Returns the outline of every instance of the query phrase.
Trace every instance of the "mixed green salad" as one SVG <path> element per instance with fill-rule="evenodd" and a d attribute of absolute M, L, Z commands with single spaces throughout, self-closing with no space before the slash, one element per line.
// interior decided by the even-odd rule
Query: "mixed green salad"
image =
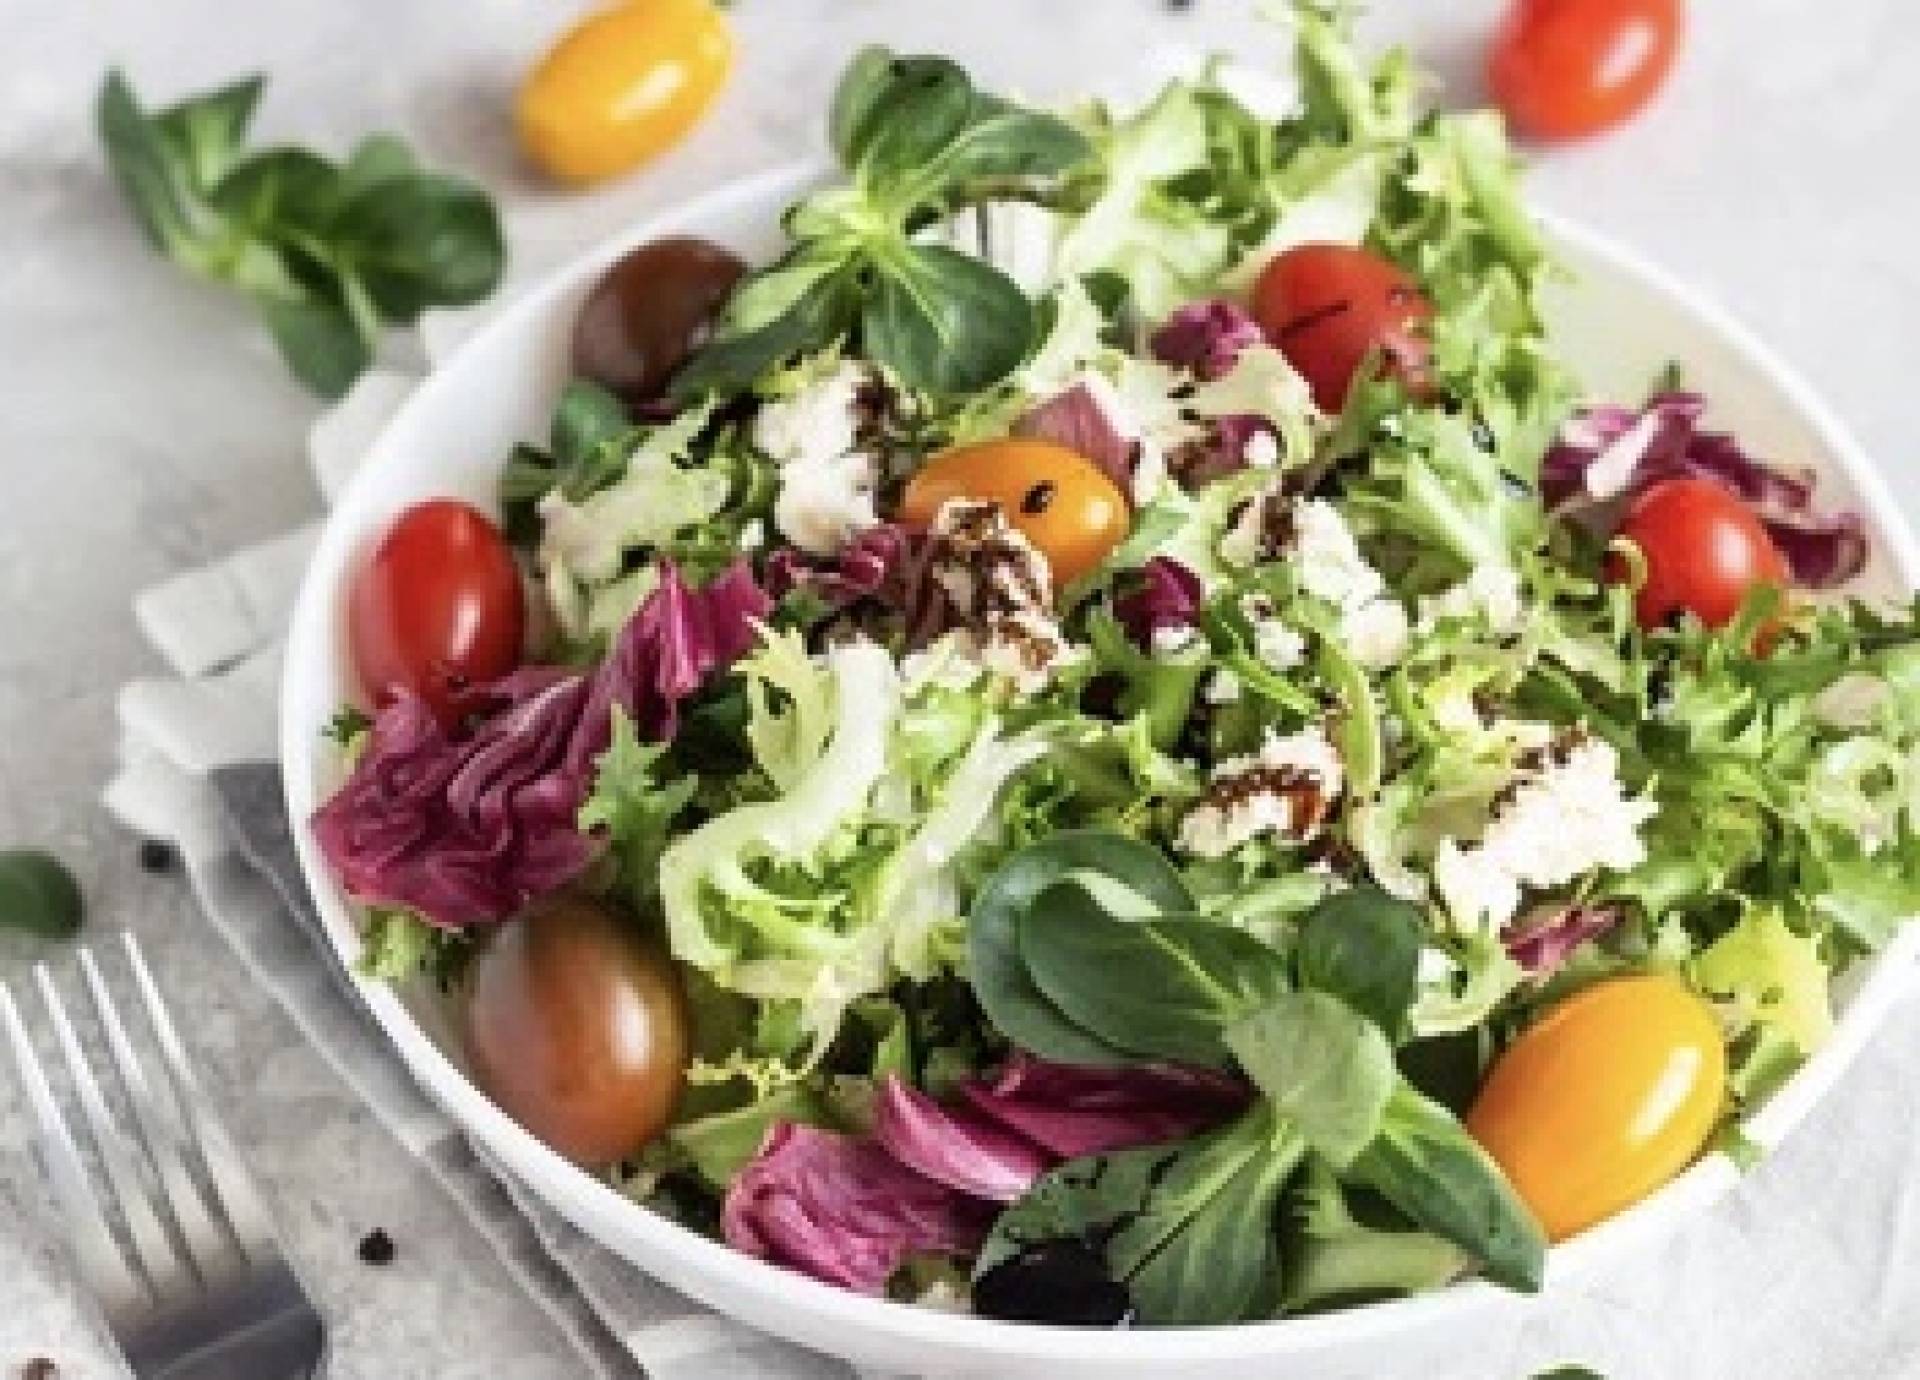
<path fill-rule="evenodd" d="M 337 721 L 345 782 L 313 822 L 326 858 L 365 913 L 368 969 L 445 987 L 480 1086 L 554 1148 L 737 1249 L 843 1287 L 1003 1318 L 1098 1325 L 1234 1323 L 1429 1289 L 1469 1273 L 1533 1290 L 1547 1247 L 1643 1197 L 1737 1127 L 1828 1033 L 1831 979 L 1920 909 L 1920 645 L 1913 608 L 1872 607 L 1837 593 L 1871 556 L 1858 516 L 1822 510 L 1806 473 L 1761 459 L 1770 438 L 1716 434 L 1677 370 L 1636 399 L 1590 399 L 1554 353 L 1539 302 L 1555 267 L 1522 201 L 1497 115 L 1426 111 L 1405 56 L 1357 56 L 1340 6 L 1295 5 L 1296 109 L 1251 109 L 1224 65 L 1169 84 L 1141 108 L 1030 109 L 981 90 L 950 61 L 868 50 L 851 63 L 829 115 L 840 176 L 786 211 L 787 251 L 756 268 L 692 240 L 641 245 L 593 290 L 550 438 L 516 448 L 501 475 L 501 524 L 451 501 L 404 513 L 349 591 L 349 634 L 369 700 Z"/>

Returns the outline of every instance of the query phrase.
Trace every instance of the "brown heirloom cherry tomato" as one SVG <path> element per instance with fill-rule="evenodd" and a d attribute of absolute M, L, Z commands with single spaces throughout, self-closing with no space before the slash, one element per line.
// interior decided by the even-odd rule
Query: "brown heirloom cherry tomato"
<path fill-rule="evenodd" d="M 673 237 L 641 244 L 624 255 L 601 276 L 590 292 L 576 321 L 573 343 L 574 373 L 604 386 L 634 405 L 660 398 L 672 374 L 706 339 L 718 313 L 746 266 L 728 249 L 694 237 Z"/>
<path fill-rule="evenodd" d="M 909 481 L 897 516 L 908 526 L 929 527 L 943 504 L 955 498 L 997 502 L 1009 521 L 1046 557 L 1057 589 L 1093 571 L 1130 530 L 1130 510 L 1124 494 L 1091 462 L 1077 453 L 1045 440 L 1011 439 L 962 446 L 932 457 Z"/>
<path fill-rule="evenodd" d="M 1683 26 L 1681 0 L 1514 0 L 1489 52 L 1486 77 L 1493 96 L 1518 132 L 1542 140 L 1574 139 L 1602 131 L 1628 120 L 1652 99 L 1675 62 Z"/>
<path fill-rule="evenodd" d="M 1467 1116 L 1466 1127 L 1500 1166 L 1553 1241 L 1563 1240 L 1646 1197 L 1693 1162 L 1720 1116 L 1726 1085 L 1726 1055 L 1720 1031 L 1707 1005 L 1673 977 L 1638 976 L 1605 980 L 1563 1001 L 1522 1034 L 1497 1060 Z"/>
<path fill-rule="evenodd" d="M 404 688 L 425 699 L 443 720 L 452 719 L 468 689 L 507 674 L 519 663 L 525 624 L 524 595 L 514 559 L 495 525 L 474 507 L 455 500 L 435 500 L 415 505 L 400 516 L 357 573 L 348 592 L 348 635 L 353 659 L 365 689 L 382 706 Z"/>
<path fill-rule="evenodd" d="M 1677 479 L 1654 485 L 1632 503 L 1618 533 L 1638 547 L 1645 564 L 1645 581 L 1636 596 L 1636 618 L 1643 629 L 1656 629 L 1680 612 L 1692 612 L 1709 627 L 1722 628 L 1737 614 L 1748 592 L 1760 584 L 1784 588 L 1791 582 L 1788 565 L 1754 512 L 1739 498 L 1712 480 Z M 1625 578 L 1625 563 L 1615 559 L 1608 570 L 1613 579 Z"/>
<path fill-rule="evenodd" d="M 730 70 L 733 46 L 727 20 L 709 0 L 629 0 L 584 18 L 551 49 L 521 87 L 516 114 L 521 143 L 534 162 L 549 174 L 564 181 L 587 182 L 619 173 L 653 157 L 677 141 L 703 113 Z"/>
<path fill-rule="evenodd" d="M 590 900 L 562 895 L 489 935 L 464 976 L 464 1038 L 474 1081 L 502 1110 L 548 1146 L 584 1167 L 610 1164 L 632 1153 L 667 1128 L 682 1090 L 690 1049 L 689 1021 L 678 975 L 667 955 L 636 937 L 618 916 Z"/>
<path fill-rule="evenodd" d="M 1365 249 L 1317 242 L 1282 251 L 1265 267 L 1253 292 L 1253 313 L 1270 342 L 1281 350 L 1308 383 L 1316 403 L 1327 413 L 1341 411 L 1356 373 L 1370 354 L 1379 354 L 1382 369 L 1418 393 L 1426 386 L 1430 348 L 1419 326 L 1432 316 L 1432 308 L 1411 277 L 1387 260 Z"/>

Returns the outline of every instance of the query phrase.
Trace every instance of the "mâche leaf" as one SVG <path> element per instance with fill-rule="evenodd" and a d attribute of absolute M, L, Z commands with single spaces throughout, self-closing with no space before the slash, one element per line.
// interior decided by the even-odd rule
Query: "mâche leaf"
<path fill-rule="evenodd" d="M 62 938 L 77 932 L 83 920 L 84 904 L 79 885 L 67 867 L 51 854 L 31 847 L 0 850 L 0 928 L 11 928 L 49 938 Z"/>
<path fill-rule="evenodd" d="M 1297 1127 L 1313 1149 L 1339 1168 L 1348 1164 L 1378 1133 L 1385 1107 L 1399 1081 L 1390 1046 L 1378 1027 L 1339 999 L 1314 990 L 1282 993 L 1227 1028 L 1222 1037 L 1243 1070 L 1279 1114 Z"/>
<path fill-rule="evenodd" d="M 257 77 L 185 100 L 149 115 L 118 70 L 107 76 L 97 103 L 97 122 L 113 176 L 152 243 L 185 269 L 243 292 L 255 303 L 290 369 L 309 389 L 328 398 L 340 396 L 372 361 L 384 326 L 411 324 L 427 307 L 468 305 L 490 294 L 504 269 L 504 243 L 493 203 L 481 189 L 465 180 L 420 170 L 402 142 L 381 134 L 362 141 L 344 166 L 294 146 L 248 152 L 244 139 L 264 83 Z"/>
<path fill-rule="evenodd" d="M 1129 1061 L 1125 1053 L 1068 1021 L 1033 982 L 1020 951 L 1019 924 L 1041 895 L 1063 879 L 1079 874 L 1095 874 L 1132 891 L 1153 911 L 1185 911 L 1193 902 L 1178 874 L 1159 849 L 1116 835 L 1089 830 L 1060 833 L 1015 853 L 985 882 L 975 899 L 968 924 L 969 977 L 990 1022 L 1016 1045 L 1061 1063 L 1107 1064 Z"/>
<path fill-rule="evenodd" d="M 996 382 L 1016 368 L 1035 342 L 1038 315 L 1023 291 L 998 268 L 947 247 L 916 242 L 915 232 L 960 208 L 999 196 L 1031 193 L 1089 155 L 1087 140 L 1065 121 L 977 91 L 963 70 L 943 57 L 902 57 L 871 47 L 858 54 L 843 76 L 829 117 L 829 137 L 851 184 L 826 188 L 791 208 L 785 221 L 794 244 L 783 258 L 740 282 L 711 340 L 675 377 L 670 391 L 680 399 L 742 391 L 786 359 L 825 348 L 857 328 L 861 351 L 915 390 L 960 396 Z"/>
<path fill-rule="evenodd" d="M 1122 920 L 1111 914 L 1085 885 L 1069 878 L 1043 891 L 1019 922 L 1019 951 L 1036 986 L 1070 1022 L 1108 1044 L 1138 1057 L 1219 1066 L 1228 1062 L 1223 1033 L 1237 1019 L 1287 987 L 1285 962 L 1275 950 L 1248 933 L 1192 914 L 1174 913 L 1147 920 Z"/>
<path fill-rule="evenodd" d="M 1315 905 L 1302 920 L 1293 953 L 1297 985 L 1337 997 L 1394 1039 L 1399 1034 L 1414 997 L 1424 924 L 1419 908 L 1369 884 L 1330 894 Z"/>

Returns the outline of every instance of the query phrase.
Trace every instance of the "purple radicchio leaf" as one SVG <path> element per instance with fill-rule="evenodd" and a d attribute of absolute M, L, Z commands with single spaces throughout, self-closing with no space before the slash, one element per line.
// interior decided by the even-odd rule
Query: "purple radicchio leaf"
<path fill-rule="evenodd" d="M 1191 303 L 1176 310 L 1150 337 L 1150 348 L 1160 362 L 1188 369 L 1204 380 L 1216 380 L 1230 372 L 1245 349 L 1264 343 L 1264 333 L 1249 312 L 1231 301 L 1214 299 Z"/>
<path fill-rule="evenodd" d="M 737 1250 L 860 1293 L 878 1295 L 908 1257 L 924 1253 L 964 1256 L 978 1250 L 996 1209 L 903 1165 L 873 1140 L 783 1122 L 772 1129 L 756 1157 L 733 1180 L 722 1203 L 722 1237 Z"/>
<path fill-rule="evenodd" d="M 1203 598 L 1203 588 L 1199 577 L 1183 564 L 1169 557 L 1154 556 L 1142 566 L 1132 587 L 1114 598 L 1113 613 L 1136 644 L 1143 649 L 1152 649 L 1154 635 L 1162 629 L 1186 629 L 1196 624 Z"/>
<path fill-rule="evenodd" d="M 1016 1201 L 1057 1160 L 1053 1155 L 977 1110 L 961 1103 L 946 1107 L 892 1075 L 883 1083 L 875 1107 L 874 1138 L 895 1160 L 930 1179 L 977 1198 L 1002 1203 Z"/>
<path fill-rule="evenodd" d="M 1541 913 L 1504 937 L 1504 945 L 1509 956 L 1534 979 L 1544 979 L 1559 969 L 1574 952 L 1584 944 L 1610 931 L 1620 922 L 1618 910 L 1603 906 L 1574 905 Z"/>
<path fill-rule="evenodd" d="M 828 561 L 814 561 L 794 547 L 781 547 L 768 557 L 765 574 L 767 591 L 776 601 L 797 589 L 807 589 L 835 607 L 844 607 L 864 599 L 876 599 L 888 607 L 901 607 L 917 563 L 919 538 L 900 525 L 884 523 L 860 531 Z"/>
<path fill-rule="evenodd" d="M 1092 1067 L 1057 1064 L 1017 1052 L 992 1081 L 962 1083 L 960 1090 L 967 1101 L 983 1114 L 1063 1159 L 1185 1138 L 1237 1116 L 1252 1100 L 1246 1085 L 1236 1078 L 1210 1070 L 1171 1065 Z"/>
<path fill-rule="evenodd" d="M 1130 493 L 1140 446 L 1139 439 L 1125 419 L 1117 398 L 1105 381 L 1083 380 L 1025 414 L 1013 427 L 1015 436 L 1053 442 L 1088 459 L 1125 494 Z"/>
<path fill-rule="evenodd" d="M 1811 472 L 1772 466 L 1748 454 L 1731 435 L 1699 430 L 1706 403 L 1698 394 L 1673 392 L 1656 395 L 1640 413 L 1614 404 L 1586 408 L 1569 420 L 1542 463 L 1542 488 L 1547 501 L 1557 512 L 1609 533 L 1627 503 L 1654 485 L 1680 477 L 1714 481 L 1746 501 L 1769 532 L 1800 585 L 1816 589 L 1833 588 L 1860 573 L 1871 553 L 1861 517 L 1856 512 L 1822 513 L 1814 508 L 1815 482 Z"/>
<path fill-rule="evenodd" d="M 362 903 L 410 908 L 435 925 L 457 927 L 499 921 L 576 878 L 595 858 L 599 845 L 576 826 L 579 809 L 590 792 L 597 761 L 611 740 L 614 707 L 624 710 L 644 737 L 665 741 L 676 729 L 678 704 L 751 646 L 770 603 L 741 563 L 699 591 L 690 590 L 670 563 L 661 563 L 657 588 L 626 626 L 607 660 L 589 674 L 528 666 L 474 693 L 475 718 L 450 730 L 417 698 L 403 695 L 379 713 L 348 781 L 313 817 L 312 826 L 322 853 L 348 893 Z"/>

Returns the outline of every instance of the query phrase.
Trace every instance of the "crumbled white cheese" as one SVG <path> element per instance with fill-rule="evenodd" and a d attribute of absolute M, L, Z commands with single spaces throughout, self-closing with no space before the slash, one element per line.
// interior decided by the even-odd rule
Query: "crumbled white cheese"
<path fill-rule="evenodd" d="M 929 687 L 962 690 L 970 689 L 979 679 L 984 669 L 974 657 L 971 641 L 962 631 L 946 633 L 922 649 L 907 653 L 900 661 L 900 670 L 904 694 L 910 697 Z"/>
<path fill-rule="evenodd" d="M 960 631 L 959 646 L 990 673 L 1012 684 L 1021 694 L 1032 694 L 1044 689 L 1055 670 L 1075 659 L 1080 653 L 1063 636 L 1056 622 L 1046 613 L 1037 609 L 993 614 L 986 621 L 984 636 L 966 628 Z"/>
<path fill-rule="evenodd" d="M 1321 726 L 1316 725 L 1283 737 L 1270 732 L 1257 753 L 1227 760 L 1214 768 L 1206 794 L 1182 821 L 1179 842 L 1186 851 L 1205 857 L 1221 857 L 1252 838 L 1268 833 L 1297 843 L 1317 835 L 1328 811 L 1344 787 L 1344 773 L 1339 754 Z"/>
<path fill-rule="evenodd" d="M 1559 887 L 1599 868 L 1627 871 L 1646 858 L 1639 830 L 1658 810 L 1653 801 L 1628 797 L 1619 779 L 1617 752 L 1605 740 L 1587 739 L 1576 743 L 1562 755 L 1520 779 L 1508 802 L 1498 810 L 1477 845 L 1464 846 L 1451 839 L 1443 840 L 1435 857 L 1435 882 L 1455 921 L 1465 928 L 1503 929 L 1518 913 L 1523 887 Z"/>
<path fill-rule="evenodd" d="M 866 368 L 854 362 L 842 360 L 825 376 L 810 382 L 791 395 L 765 402 L 754 419 L 752 437 L 754 445 L 774 461 L 784 465 L 832 461 L 856 447 L 859 421 L 858 399 L 869 378 Z"/>
<path fill-rule="evenodd" d="M 874 458 L 852 450 L 828 460 L 789 463 L 782 468 L 780 489 L 773 508 L 774 523 L 791 543 L 811 555 L 823 557 L 834 555 L 853 535 L 877 524 L 873 490 L 877 479 Z"/>
<path fill-rule="evenodd" d="M 1250 435 L 1243 448 L 1242 457 L 1248 467 L 1254 469 L 1268 469 L 1277 466 L 1281 458 L 1280 444 L 1277 437 L 1271 430 L 1261 429 Z"/>
<path fill-rule="evenodd" d="M 1525 624 L 1525 611 L 1519 574 L 1509 567 L 1482 564 L 1476 567 L 1467 579 L 1422 602 L 1420 623 L 1423 630 L 1430 630 L 1443 620 L 1481 620 L 1497 637 L 1518 633 Z"/>
<path fill-rule="evenodd" d="M 1294 506 L 1295 543 L 1293 557 L 1304 590 L 1344 610 L 1356 609 L 1378 598 L 1385 589 L 1383 577 L 1366 561 L 1345 518 L 1333 504 L 1323 499 L 1307 499 Z"/>
<path fill-rule="evenodd" d="M 1306 640 L 1297 630 L 1274 617 L 1255 618 L 1252 623 L 1255 644 L 1254 650 L 1261 662 L 1274 671 L 1284 672 L 1300 665 L 1305 658 Z"/>
<path fill-rule="evenodd" d="M 763 520 L 756 518 L 743 525 L 738 538 L 738 548 L 744 552 L 752 552 L 762 549 L 766 544 L 766 527 Z"/>
<path fill-rule="evenodd" d="M 1349 655 L 1362 666 L 1371 669 L 1382 669 L 1395 665 L 1405 657 L 1410 646 L 1411 629 L 1404 607 L 1393 598 L 1377 598 L 1347 612 L 1341 621 L 1341 638 Z"/>
<path fill-rule="evenodd" d="M 804 385 L 791 395 L 766 402 L 755 417 L 752 434 L 754 445 L 780 465 L 780 491 L 773 510 L 774 524 L 791 543 L 812 555 L 826 557 L 838 551 L 852 535 L 877 523 L 873 493 L 878 477 L 875 459 L 856 450 L 859 426 L 859 394 L 870 378 L 865 367 L 843 360 L 827 374 Z"/>
<path fill-rule="evenodd" d="M 1203 691 L 1204 698 L 1209 704 L 1222 705 L 1233 703 L 1240 699 L 1242 686 L 1236 674 L 1228 668 L 1220 667 L 1211 672 Z"/>
<path fill-rule="evenodd" d="M 1257 498 L 1242 505 L 1235 519 L 1218 544 L 1218 554 L 1221 561 L 1231 568 L 1248 569 L 1258 563 L 1263 555 L 1265 523 L 1262 498 Z"/>
<path fill-rule="evenodd" d="M 1150 640 L 1151 650 L 1155 656 L 1176 656 L 1193 646 L 1200 636 L 1192 625 L 1161 625 L 1153 629 Z"/>

